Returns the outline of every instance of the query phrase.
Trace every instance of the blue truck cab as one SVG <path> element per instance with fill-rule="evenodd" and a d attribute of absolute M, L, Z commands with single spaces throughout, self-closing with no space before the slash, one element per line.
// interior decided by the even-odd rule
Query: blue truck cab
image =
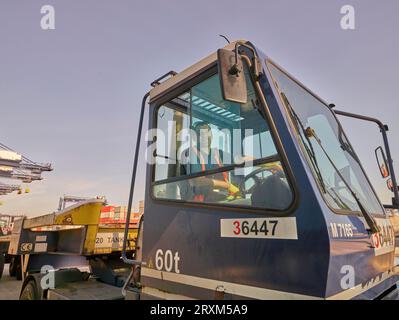
<path fill-rule="evenodd" d="M 134 259 L 124 256 L 125 261 L 134 265 L 140 275 L 134 282 L 140 299 L 358 299 L 397 298 L 398 271 L 395 267 L 395 240 L 393 227 L 381 203 L 339 121 L 334 109 L 249 42 L 240 40 L 233 42 L 178 74 L 172 72 L 167 80 L 157 79 L 144 99 L 140 117 L 138 142 L 140 141 L 144 112 L 148 113 L 148 123 L 146 161 L 145 214 L 141 225 L 138 250 Z M 139 151 L 137 146 L 129 204 L 131 208 Z"/>

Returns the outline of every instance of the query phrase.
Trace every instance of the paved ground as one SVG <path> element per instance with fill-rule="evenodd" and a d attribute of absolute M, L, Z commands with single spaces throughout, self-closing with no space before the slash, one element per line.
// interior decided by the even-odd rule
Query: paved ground
<path fill-rule="evenodd" d="M 9 265 L 7 264 L 4 268 L 3 276 L 0 280 L 0 300 L 18 300 L 20 291 L 20 286 L 22 285 L 22 281 L 18 281 L 13 278 L 9 276 Z M 399 256 L 397 255 L 395 259 L 395 263 L 397 272 L 399 272 Z"/>
<path fill-rule="evenodd" d="M 12 279 L 9 275 L 9 271 L 8 270 L 9 266 L 7 263 L 4 268 L 4 272 L 2 277 L 0 280 L 0 300 L 18 300 L 20 291 L 20 286 L 22 285 L 22 281 L 18 281 L 13 278 Z"/>

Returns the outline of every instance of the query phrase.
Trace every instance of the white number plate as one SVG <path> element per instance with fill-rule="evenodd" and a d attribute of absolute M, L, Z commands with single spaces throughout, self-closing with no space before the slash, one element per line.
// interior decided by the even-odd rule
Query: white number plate
<path fill-rule="evenodd" d="M 122 232 L 118 232 L 114 233 L 97 233 L 95 243 L 95 248 L 112 248 L 117 249 L 122 247 L 123 245 L 124 233 Z"/>
<path fill-rule="evenodd" d="M 297 233 L 296 218 L 294 217 L 285 217 L 283 218 L 261 218 L 239 219 L 221 219 L 220 228 L 221 226 L 221 237 L 248 238 L 282 239 L 298 239 Z"/>
<path fill-rule="evenodd" d="M 372 235 L 371 239 L 374 249 L 375 254 L 376 256 L 394 252 L 395 250 L 395 234 L 393 226 L 388 219 L 384 219 L 374 218 L 380 230 L 379 232 Z"/>

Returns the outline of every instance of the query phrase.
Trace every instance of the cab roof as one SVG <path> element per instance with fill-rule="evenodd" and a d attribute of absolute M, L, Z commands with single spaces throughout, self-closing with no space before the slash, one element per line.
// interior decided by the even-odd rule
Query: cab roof
<path fill-rule="evenodd" d="M 216 51 L 203 59 L 187 68 L 161 83 L 157 85 L 152 89 L 150 91 L 150 102 L 152 102 L 162 95 L 167 91 L 178 86 L 184 82 L 190 79 L 209 68 L 212 64 L 216 63 L 217 59 L 217 53 Z M 223 49 L 234 50 L 237 42 L 246 43 L 246 40 L 236 40 L 225 46 Z"/>

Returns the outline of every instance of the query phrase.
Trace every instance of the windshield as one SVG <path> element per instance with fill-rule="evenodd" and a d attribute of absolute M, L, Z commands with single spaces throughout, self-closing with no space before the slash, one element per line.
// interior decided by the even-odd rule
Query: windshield
<path fill-rule="evenodd" d="M 302 147 L 322 192 L 330 207 L 339 211 L 361 211 L 356 200 L 340 176 L 341 175 L 355 194 L 367 211 L 374 214 L 383 214 L 382 208 L 370 184 L 361 167 L 359 160 L 356 155 L 331 110 L 322 102 L 289 77 L 274 65 L 270 63 L 268 65 L 277 87 L 298 132 Z M 313 129 L 320 142 L 305 133 L 308 128 Z M 333 165 L 340 171 L 339 175 Z M 328 159 L 327 154 L 333 163 Z"/>

